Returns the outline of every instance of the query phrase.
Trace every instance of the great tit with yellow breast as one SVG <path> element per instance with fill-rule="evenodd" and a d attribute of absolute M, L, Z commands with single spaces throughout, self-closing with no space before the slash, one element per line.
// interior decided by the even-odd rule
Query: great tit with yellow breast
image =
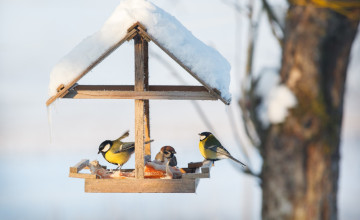
<path fill-rule="evenodd" d="M 199 148 L 200 152 L 202 155 L 206 160 L 215 161 L 228 158 L 240 164 L 244 167 L 246 166 L 245 164 L 236 159 L 232 156 L 230 154 L 222 145 L 214 135 L 210 132 L 203 132 L 199 134 L 200 136 Z"/>
<path fill-rule="evenodd" d="M 176 152 L 174 148 L 170 146 L 163 146 L 157 154 L 155 158 L 155 160 L 159 161 L 166 164 L 168 163 L 169 166 L 176 166 L 177 164 L 177 160 L 174 154 L 176 154 Z"/>
<path fill-rule="evenodd" d="M 100 144 L 98 154 L 101 153 L 106 160 L 106 161 L 119 166 L 116 168 L 121 168 L 130 158 L 130 156 L 134 153 L 135 149 L 135 143 L 133 142 L 122 142 L 121 140 L 129 136 L 129 131 L 127 131 L 121 136 L 117 139 L 112 141 L 110 140 L 106 140 Z M 151 142 L 154 140 L 149 140 L 151 141 L 145 142 L 146 144 Z"/>

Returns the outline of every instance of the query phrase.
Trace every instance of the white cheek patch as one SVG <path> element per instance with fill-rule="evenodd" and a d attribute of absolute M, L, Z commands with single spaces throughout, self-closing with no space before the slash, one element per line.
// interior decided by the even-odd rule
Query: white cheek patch
<path fill-rule="evenodd" d="M 110 148 L 111 147 L 110 144 L 107 144 L 102 150 L 102 152 L 107 152 Z"/>
<path fill-rule="evenodd" d="M 200 140 L 204 140 L 206 137 L 207 136 L 201 135 L 200 138 Z"/>

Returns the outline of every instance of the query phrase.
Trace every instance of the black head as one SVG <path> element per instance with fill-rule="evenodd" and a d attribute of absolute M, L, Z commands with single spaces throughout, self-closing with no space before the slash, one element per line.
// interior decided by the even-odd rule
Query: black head
<path fill-rule="evenodd" d="M 203 133 L 199 133 L 200 136 L 200 140 L 204 140 L 205 139 L 213 133 L 210 132 L 201 132 Z"/>
<path fill-rule="evenodd" d="M 100 153 L 105 154 L 109 149 L 110 151 L 111 145 L 112 147 L 113 142 L 109 140 L 107 140 L 105 141 L 100 144 L 98 154 Z"/>

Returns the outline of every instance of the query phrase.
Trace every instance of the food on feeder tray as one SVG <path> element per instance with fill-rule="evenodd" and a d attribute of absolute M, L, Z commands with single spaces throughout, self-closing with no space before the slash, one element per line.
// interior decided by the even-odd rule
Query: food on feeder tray
<path fill-rule="evenodd" d="M 89 163 L 90 173 L 91 171 L 91 173 L 96 175 L 102 178 L 109 178 L 110 176 L 110 175 L 107 170 L 102 167 L 97 160 L 95 160 Z"/>
<path fill-rule="evenodd" d="M 155 160 L 151 162 L 147 162 L 146 166 L 149 166 L 158 171 L 163 171 L 165 174 L 163 178 L 173 179 L 177 179 L 181 178 L 182 173 L 185 173 L 185 171 L 174 166 L 169 166 L 169 162 L 166 163 L 168 164 L 159 164 L 159 162 Z"/>
<path fill-rule="evenodd" d="M 144 170 L 145 174 L 144 177 L 148 179 L 180 179 L 182 175 L 185 171 L 176 167 L 172 167 L 167 164 L 159 164 L 159 162 L 153 161 L 154 162 L 149 162 L 145 165 L 145 169 Z M 108 170 L 101 166 L 97 160 L 95 160 L 91 162 L 90 161 L 89 165 L 91 173 L 102 179 L 118 179 L 135 178 L 135 174 L 134 169 L 130 172 L 115 170 L 114 171 Z"/>

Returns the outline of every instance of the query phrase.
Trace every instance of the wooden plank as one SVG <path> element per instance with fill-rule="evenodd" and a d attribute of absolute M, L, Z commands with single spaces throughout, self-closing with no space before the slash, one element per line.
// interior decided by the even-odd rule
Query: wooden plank
<path fill-rule="evenodd" d="M 132 85 L 76 85 L 71 89 L 77 92 L 86 91 L 134 91 L 134 86 Z M 149 85 L 146 91 L 179 91 L 208 92 L 208 90 L 203 86 L 194 86 L 174 85 Z"/>
<path fill-rule="evenodd" d="M 145 142 L 149 142 L 146 144 L 145 145 L 145 163 L 149 161 L 151 161 L 151 151 L 150 134 L 150 105 L 149 100 L 144 100 L 144 114 L 145 136 Z"/>
<path fill-rule="evenodd" d="M 145 155 L 144 160 L 145 158 L 145 163 L 151 160 L 151 151 L 150 134 L 150 104 L 149 100 L 144 100 L 144 116 L 145 142 L 150 142 L 146 144 L 145 145 Z M 141 41 L 143 53 L 143 59 L 142 57 L 143 63 L 143 71 L 142 69 L 144 80 L 143 78 L 143 82 L 138 81 L 140 82 L 138 83 L 143 85 L 142 91 L 148 91 L 149 89 L 149 67 L 148 69 L 149 64 L 148 63 L 149 61 L 148 56 L 149 58 L 148 51 L 148 42 L 142 38 L 141 37 Z M 142 26 L 139 22 L 138 27 L 142 28 L 146 27 Z M 134 90 L 136 91 L 141 91 L 141 87 L 138 88 Z"/>
<path fill-rule="evenodd" d="M 98 64 L 101 62 L 110 54 L 127 40 L 129 36 L 133 35 L 136 31 L 137 30 L 132 30 L 134 31 L 129 32 L 126 36 L 117 43 L 111 47 L 106 51 L 92 63 L 85 69 L 74 79 L 61 90 L 55 95 L 51 97 L 47 100 L 46 105 L 48 106 L 56 100 L 57 98 L 62 97 L 68 93 L 68 90 L 78 81 L 85 75 L 90 71 Z"/>
<path fill-rule="evenodd" d="M 89 160 L 87 159 L 83 159 L 75 165 L 71 167 L 70 168 L 70 173 L 77 173 L 84 168 L 89 165 Z"/>
<path fill-rule="evenodd" d="M 69 176 L 69 177 L 76 178 L 91 179 L 96 179 L 96 175 L 94 174 L 78 173 L 71 173 L 70 171 Z"/>
<path fill-rule="evenodd" d="M 144 162 L 145 154 L 145 126 L 144 122 L 145 118 L 145 101 L 141 99 L 136 99 L 135 102 L 135 179 L 144 179 L 144 174 L 145 160 Z M 143 92 L 146 88 L 147 75 L 146 74 L 147 69 L 146 65 L 147 63 L 146 59 L 148 58 L 146 54 L 147 50 L 147 42 L 138 35 L 134 37 L 135 62 L 135 82 L 134 91 L 139 92 Z"/>
<path fill-rule="evenodd" d="M 214 100 L 218 99 L 212 96 L 211 96 L 206 88 L 202 86 L 179 86 L 161 85 L 157 85 L 149 86 L 147 91 L 142 91 L 134 92 L 134 86 L 128 85 L 78 85 L 71 90 L 69 92 L 64 98 L 83 99 L 157 99 L 180 100 Z"/>
<path fill-rule="evenodd" d="M 213 162 L 208 160 L 206 160 L 203 162 L 203 166 L 201 168 L 201 172 L 204 173 L 209 173 L 212 166 L 213 166 Z"/>
<path fill-rule="evenodd" d="M 144 100 L 135 100 L 135 177 L 139 179 L 143 179 L 144 177 L 144 171 L 145 161 L 144 163 L 145 152 L 144 145 L 145 141 L 144 116 L 145 112 L 144 105 Z"/>
<path fill-rule="evenodd" d="M 218 100 L 207 92 L 209 91 L 144 91 L 140 92 L 130 91 L 100 91 L 86 90 L 84 91 L 70 92 L 62 98 L 83 99 L 137 99 L 148 100 L 152 99 L 163 100 Z"/>
<path fill-rule="evenodd" d="M 201 167 L 203 164 L 203 162 L 190 162 L 192 163 L 188 163 L 188 168 L 192 168 L 192 169 Z"/>
<path fill-rule="evenodd" d="M 119 180 L 113 179 L 85 179 L 85 192 L 92 193 L 195 193 L 195 185 L 196 179 L 123 179 Z"/>
<path fill-rule="evenodd" d="M 144 25 L 143 25 L 139 22 L 134 23 L 132 26 L 130 26 L 127 31 L 127 32 L 131 32 L 133 29 L 138 30 L 138 28 L 140 28 L 145 31 L 147 31 L 147 30 Z"/>
<path fill-rule="evenodd" d="M 152 41 L 169 56 L 184 69 L 197 80 L 205 87 L 206 87 L 211 94 L 222 101 L 224 104 L 228 105 L 231 103 L 221 97 L 221 93 L 216 89 L 215 89 L 210 86 L 200 78 L 193 72 L 192 73 L 191 69 L 184 64 L 172 53 L 168 50 L 154 38 L 149 34 L 145 31 L 141 29 L 138 29 L 138 32 L 142 35 L 146 36 L 148 38 Z"/>
<path fill-rule="evenodd" d="M 182 178 L 186 179 L 188 178 L 192 179 L 191 178 L 193 179 L 198 178 L 210 178 L 210 173 L 184 173 L 186 174 L 182 174 Z"/>

